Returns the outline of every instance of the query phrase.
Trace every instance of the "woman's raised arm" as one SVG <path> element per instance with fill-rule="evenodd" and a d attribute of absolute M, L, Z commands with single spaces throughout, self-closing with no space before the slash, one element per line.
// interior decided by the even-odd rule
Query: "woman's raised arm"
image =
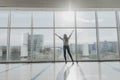
<path fill-rule="evenodd" d="M 73 29 L 72 31 L 68 38 L 70 39 L 74 31 Z"/>
<path fill-rule="evenodd" d="M 59 38 L 63 40 L 63 38 L 59 36 L 59 35 L 55 33 L 55 35 Z"/>

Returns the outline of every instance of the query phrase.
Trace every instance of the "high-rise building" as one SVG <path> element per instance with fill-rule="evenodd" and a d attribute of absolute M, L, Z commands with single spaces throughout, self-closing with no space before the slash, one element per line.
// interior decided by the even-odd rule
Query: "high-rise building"
<path fill-rule="evenodd" d="M 100 49 L 99 47 L 100 51 L 100 53 L 104 53 L 109 52 L 116 53 L 117 49 L 117 42 L 113 41 L 102 41 L 104 42 L 100 42 L 99 45 Z"/>
<path fill-rule="evenodd" d="M 28 56 L 28 42 L 29 34 L 28 33 L 24 33 L 23 36 L 23 45 L 21 47 L 21 57 L 25 57 Z"/>
<path fill-rule="evenodd" d="M 24 33 L 23 36 L 23 44 L 21 48 L 21 57 L 26 57 L 34 53 L 35 54 L 40 54 L 38 53 L 42 52 L 43 48 L 43 35 L 37 34 L 32 36 L 27 33 Z"/>
<path fill-rule="evenodd" d="M 39 35 L 41 34 L 37 35 L 33 35 L 33 41 L 32 45 L 33 43 L 32 47 L 32 51 L 35 53 L 41 53 L 43 49 L 43 35 Z"/>

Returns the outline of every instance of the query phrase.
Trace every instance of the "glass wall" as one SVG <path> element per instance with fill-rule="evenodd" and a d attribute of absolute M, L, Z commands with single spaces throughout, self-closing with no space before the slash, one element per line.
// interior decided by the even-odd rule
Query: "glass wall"
<path fill-rule="evenodd" d="M 12 11 L 11 14 L 11 27 L 31 27 L 31 12 L 27 11 Z"/>
<path fill-rule="evenodd" d="M 61 40 L 65 37 L 62 35 L 67 34 L 68 38 L 73 30 L 73 33 L 70 38 L 68 45 L 69 43 L 70 52 L 72 56 L 75 61 L 88 60 L 115 60 L 120 59 L 120 55 L 119 50 L 120 45 L 118 45 L 120 38 L 120 12 L 118 11 L 44 11 L 32 11 L 26 10 L 28 11 L 16 10 L 1 10 L 0 13 L 0 61 L 52 61 L 64 61 L 64 51 L 63 53 L 64 40 Z M 69 61 L 71 61 L 70 57 L 67 52 L 66 54 L 68 62 Z"/>
<path fill-rule="evenodd" d="M 26 58 L 30 59 L 31 53 L 30 55 L 31 50 L 30 47 L 31 43 L 30 42 L 31 38 L 30 40 L 31 34 L 31 30 L 29 29 L 11 29 L 10 44 L 10 48 L 9 59 L 12 60 L 24 60 L 21 58 Z"/>
<path fill-rule="evenodd" d="M 76 44 L 77 48 L 77 58 L 78 62 L 80 60 L 96 60 L 97 58 L 97 43 L 96 39 L 97 41 L 96 34 L 96 30 L 95 15 L 95 11 L 77 11 L 76 14 L 76 21 L 77 35 L 77 46 Z"/>
<path fill-rule="evenodd" d="M 93 59 L 91 60 L 96 59 L 97 59 L 97 49 L 96 34 L 96 30 L 94 29 L 77 29 L 77 59 L 79 60 L 83 59 L 81 60 L 86 60 Z"/>
<path fill-rule="evenodd" d="M 53 29 L 33 29 L 33 32 L 32 41 L 33 39 L 32 44 L 32 60 L 49 61 L 53 61 L 54 59 L 54 54 L 53 39 Z"/>
<path fill-rule="evenodd" d="M 118 59 L 119 57 L 119 53 L 118 48 L 119 50 L 118 45 L 118 39 L 117 28 L 115 28 L 120 26 L 118 24 L 117 26 L 116 16 L 118 17 L 116 13 L 115 15 L 115 11 L 99 11 L 97 12 L 98 16 L 98 30 L 99 36 L 98 34 L 99 38 L 99 45 L 98 49 L 99 47 L 99 53 L 98 51 L 100 59 L 102 60 L 106 59 L 104 60 L 108 59 L 106 60 L 111 59 Z"/>
<path fill-rule="evenodd" d="M 119 58 L 118 46 L 117 39 L 117 30 L 115 29 L 99 29 L 99 51 L 100 59 L 114 59 Z"/>
<path fill-rule="evenodd" d="M 85 12 L 81 11 L 77 11 L 76 14 L 76 26 L 79 27 L 96 27 L 95 18 L 95 12 L 93 11 L 83 11 Z"/>
<path fill-rule="evenodd" d="M 8 54 L 7 45 L 7 40 L 8 42 L 7 38 L 8 40 L 7 32 L 8 34 L 8 28 L 7 30 L 8 24 L 8 17 L 9 13 L 10 12 L 6 11 L 1 10 L 0 13 L 0 61 L 3 61 L 7 59 L 7 52 Z"/>
<path fill-rule="evenodd" d="M 115 11 L 98 11 L 98 26 L 101 27 L 116 27 L 116 20 Z"/>
<path fill-rule="evenodd" d="M 55 14 L 55 27 L 75 27 L 75 17 L 74 12 L 68 11 L 56 11 Z"/>
<path fill-rule="evenodd" d="M 8 16 L 9 12 L 7 11 L 0 11 L 0 27 L 8 27 Z"/>
<path fill-rule="evenodd" d="M 0 60 L 6 60 L 7 58 L 7 29 L 0 29 Z"/>
<path fill-rule="evenodd" d="M 53 12 L 51 11 L 35 11 L 37 12 L 33 12 L 33 26 L 36 27 L 53 27 Z"/>

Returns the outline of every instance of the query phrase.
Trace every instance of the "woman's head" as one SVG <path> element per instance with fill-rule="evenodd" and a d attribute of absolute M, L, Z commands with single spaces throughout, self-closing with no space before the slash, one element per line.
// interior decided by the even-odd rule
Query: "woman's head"
<path fill-rule="evenodd" d="M 64 36 L 64 38 L 68 36 L 66 34 L 62 35 Z"/>

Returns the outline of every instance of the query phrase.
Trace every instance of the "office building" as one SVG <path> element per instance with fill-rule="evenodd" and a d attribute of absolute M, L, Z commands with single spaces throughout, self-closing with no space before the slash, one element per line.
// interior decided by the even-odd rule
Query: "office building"
<path fill-rule="evenodd" d="M 44 45 L 43 42 L 43 35 L 37 34 L 39 35 L 34 35 L 32 36 L 28 34 L 30 33 L 24 33 L 23 36 L 23 45 L 21 47 L 21 57 L 29 58 L 28 57 L 28 56 L 38 54 L 42 54 Z M 33 43 L 32 44 L 32 45 L 29 44 Z M 32 50 L 32 54 L 31 52 Z M 37 56 L 36 55 L 36 57 L 37 57 Z"/>

